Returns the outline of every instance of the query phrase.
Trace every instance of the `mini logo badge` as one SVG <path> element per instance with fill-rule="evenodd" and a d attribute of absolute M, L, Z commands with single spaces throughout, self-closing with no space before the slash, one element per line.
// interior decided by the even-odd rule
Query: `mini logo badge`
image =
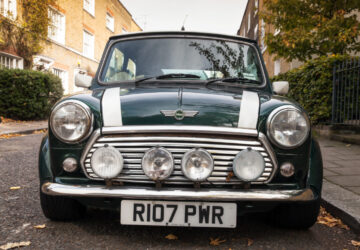
<path fill-rule="evenodd" d="M 191 111 L 179 109 L 175 110 L 162 110 L 160 111 L 164 116 L 169 117 L 173 117 L 177 120 L 182 120 L 186 117 L 192 117 L 196 116 L 199 112 L 200 111 Z"/>

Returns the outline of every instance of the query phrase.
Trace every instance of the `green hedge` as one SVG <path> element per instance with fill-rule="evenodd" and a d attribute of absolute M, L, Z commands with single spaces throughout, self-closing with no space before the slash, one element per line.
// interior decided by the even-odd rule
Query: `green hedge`
<path fill-rule="evenodd" d="M 47 118 L 54 103 L 58 101 L 63 96 L 63 91 L 60 78 L 50 73 L 38 72 L 40 71 L 13 69 L 0 69 L 0 115 L 8 118 L 24 120 L 35 120 Z"/>
<path fill-rule="evenodd" d="M 325 123 L 329 123 L 331 119 L 332 99 L 332 94 L 333 66 L 336 64 L 348 59 L 348 56 L 337 56 L 333 55 L 328 57 L 322 57 L 308 61 L 300 67 L 274 77 L 272 80 L 282 80 L 289 81 L 290 85 L 290 90 L 287 97 L 291 98 L 301 104 L 303 108 L 307 111 L 313 124 Z"/>

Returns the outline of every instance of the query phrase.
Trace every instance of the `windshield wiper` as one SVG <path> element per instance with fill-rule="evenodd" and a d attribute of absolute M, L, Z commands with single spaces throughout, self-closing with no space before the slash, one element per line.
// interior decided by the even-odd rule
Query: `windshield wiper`
<path fill-rule="evenodd" d="M 192 78 L 199 79 L 200 77 L 200 76 L 193 74 L 174 73 L 173 73 L 169 74 L 166 74 L 157 76 L 142 78 L 140 79 L 135 81 L 135 83 L 137 83 L 151 79 L 177 79 L 188 78 Z"/>
<path fill-rule="evenodd" d="M 212 83 L 217 82 L 227 82 L 231 83 L 235 82 L 246 83 L 251 83 L 260 84 L 261 82 L 257 80 L 250 79 L 241 77 L 231 77 L 227 78 L 220 78 L 209 80 L 210 81 L 206 82 L 206 86 Z"/>

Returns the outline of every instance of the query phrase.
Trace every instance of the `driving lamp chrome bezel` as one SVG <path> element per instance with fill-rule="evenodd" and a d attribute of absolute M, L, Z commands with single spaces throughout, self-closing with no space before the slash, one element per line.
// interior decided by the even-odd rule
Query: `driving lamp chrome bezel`
<path fill-rule="evenodd" d="M 159 181 L 163 181 L 167 179 L 173 174 L 175 167 L 174 157 L 170 151 L 163 147 L 153 147 L 149 149 L 144 153 L 144 154 L 141 161 L 141 167 L 146 177 L 147 177 L 151 180 L 155 181 L 155 182 Z M 169 174 L 164 177 L 156 179 L 151 178 L 144 169 L 144 160 L 145 156 L 154 150 L 161 150 L 167 153 L 170 158 L 172 165 L 171 163 L 171 167 L 169 170 Z"/>
<path fill-rule="evenodd" d="M 294 106 L 290 105 L 285 105 L 277 108 L 272 111 L 269 116 L 267 120 L 266 126 L 267 130 L 267 136 L 272 143 L 278 147 L 282 149 L 292 149 L 300 146 L 306 141 L 309 136 L 311 128 L 310 127 L 310 121 L 308 116 L 305 112 Z M 297 143 L 291 146 L 287 146 L 280 143 L 272 136 L 270 130 L 273 119 L 280 113 L 284 111 L 289 111 L 289 110 L 297 112 L 304 117 L 307 126 L 307 130 L 306 134 L 302 140 L 301 140 Z"/>
<path fill-rule="evenodd" d="M 93 122 L 94 118 L 93 114 L 88 106 L 82 102 L 77 100 L 66 100 L 56 105 L 53 109 L 51 113 L 49 121 L 51 130 L 55 137 L 61 141 L 65 143 L 71 144 L 75 144 L 80 142 L 84 140 L 90 136 L 93 130 Z M 79 107 L 84 111 L 88 119 L 87 120 L 87 131 L 79 138 L 75 140 L 68 140 L 63 138 L 58 134 L 54 128 L 53 121 L 53 117 L 57 110 L 69 104 L 75 105 Z"/>
<path fill-rule="evenodd" d="M 207 150 L 200 148 L 195 148 L 188 150 L 183 156 L 181 162 L 181 168 L 183 175 L 193 182 L 202 182 L 207 180 L 212 174 L 214 170 L 214 161 L 213 157 Z M 184 171 L 186 159 L 188 158 L 191 153 L 195 152 L 196 151 L 200 151 L 206 154 L 211 160 L 211 169 L 210 173 L 206 178 L 200 179 L 196 179 L 192 178 L 185 170 Z"/>

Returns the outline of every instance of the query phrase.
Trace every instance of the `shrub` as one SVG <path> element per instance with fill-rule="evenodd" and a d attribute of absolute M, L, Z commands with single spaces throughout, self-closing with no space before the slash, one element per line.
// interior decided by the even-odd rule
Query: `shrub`
<path fill-rule="evenodd" d="M 53 105 L 62 97 L 63 91 L 60 78 L 50 73 L 38 72 L 40 71 L 13 69 L 0 69 L 0 115 L 5 117 L 23 120 L 34 120 L 47 118 Z"/>
<path fill-rule="evenodd" d="M 331 118 L 332 103 L 333 69 L 334 65 L 350 58 L 347 56 L 332 55 L 327 57 L 322 57 L 307 61 L 304 65 L 296 69 L 291 70 L 283 74 L 278 75 L 272 79 L 273 81 L 278 80 L 285 80 L 289 82 L 290 86 L 290 90 L 287 97 L 291 98 L 298 102 L 308 113 L 313 124 L 324 123 L 330 122 Z"/>

